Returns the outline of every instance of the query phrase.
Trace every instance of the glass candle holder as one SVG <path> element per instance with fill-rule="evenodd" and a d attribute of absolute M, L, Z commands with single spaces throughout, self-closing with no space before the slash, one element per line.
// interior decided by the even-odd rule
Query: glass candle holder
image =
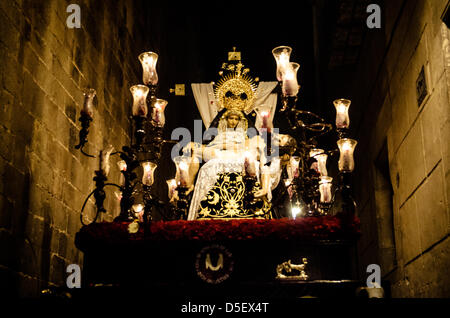
<path fill-rule="evenodd" d="M 285 71 L 289 66 L 290 60 L 289 62 L 291 51 L 292 53 L 292 48 L 291 48 L 287 46 L 280 46 L 273 49 L 272 53 L 276 61 L 277 66 L 276 73 L 276 74 L 277 79 L 280 83 L 283 79 Z"/>
<path fill-rule="evenodd" d="M 146 85 L 157 85 L 158 81 L 158 76 L 156 70 L 156 66 L 158 58 L 158 54 L 157 54 L 153 52 L 144 52 L 139 55 L 139 59 L 142 65 L 143 71 L 143 83 Z"/>
<path fill-rule="evenodd" d="M 122 200 L 122 192 L 118 191 L 115 191 L 114 193 L 116 197 L 119 202 Z"/>
<path fill-rule="evenodd" d="M 144 209 L 144 205 L 142 204 L 134 204 L 132 207 L 132 208 L 134 212 L 135 213 L 139 213 L 143 211 Z"/>
<path fill-rule="evenodd" d="M 312 149 L 311 149 L 309 154 L 310 158 L 312 158 L 316 160 L 311 164 L 310 169 L 312 169 L 316 171 L 318 173 L 320 173 L 319 170 L 317 159 L 317 157 L 316 156 L 324 153 L 324 149 L 314 148 Z"/>
<path fill-rule="evenodd" d="M 158 165 L 154 163 L 149 161 L 147 161 L 141 163 L 143 170 L 143 172 L 142 183 L 147 186 L 151 186 L 154 182 L 154 171 Z"/>
<path fill-rule="evenodd" d="M 127 170 L 127 165 L 125 161 L 126 160 L 121 160 L 117 162 L 117 166 L 118 165 L 120 171 L 122 172 Z M 121 173 L 120 176 L 119 184 L 122 186 L 126 185 L 125 184 L 125 178 L 123 173 Z"/>
<path fill-rule="evenodd" d="M 291 205 L 291 214 L 293 219 L 297 219 L 295 218 L 300 215 L 302 211 L 302 209 L 299 201 L 297 201 Z"/>
<path fill-rule="evenodd" d="M 117 162 L 117 164 L 119 168 L 120 171 L 126 171 L 127 169 L 127 165 L 125 161 L 126 160 L 121 160 Z"/>
<path fill-rule="evenodd" d="M 175 178 L 166 181 L 168 188 L 168 197 L 170 201 L 173 197 L 175 193 L 177 187 L 177 183 Z"/>
<path fill-rule="evenodd" d="M 153 107 L 152 108 L 152 113 L 151 117 L 152 119 L 152 123 L 157 127 L 163 127 L 165 123 L 165 119 L 164 110 L 168 103 L 166 100 L 160 99 L 156 99 L 156 100 Z"/>
<path fill-rule="evenodd" d="M 96 95 L 96 90 L 92 88 L 89 88 L 85 90 L 83 94 L 84 96 L 84 100 L 83 107 L 81 111 L 81 113 L 86 115 L 90 118 L 92 119 L 93 117 L 93 112 L 94 108 L 93 104 L 93 100 Z"/>
<path fill-rule="evenodd" d="M 271 109 L 270 105 L 260 105 L 254 110 L 256 110 L 257 116 L 256 123 L 255 123 L 258 128 L 258 126 L 262 129 L 270 129 L 272 128 Z"/>
<path fill-rule="evenodd" d="M 339 148 L 340 153 L 340 157 L 338 163 L 339 170 L 342 172 L 350 172 L 354 170 L 354 160 L 353 156 L 354 150 L 357 144 L 357 141 L 352 139 L 346 138 L 344 138 L 337 141 L 337 144 Z"/>
<path fill-rule="evenodd" d="M 291 179 L 295 178 L 299 176 L 299 169 L 300 157 L 296 156 L 292 156 L 290 159 L 289 163 L 287 166 L 288 178 Z"/>
<path fill-rule="evenodd" d="M 318 166 L 318 172 L 319 172 L 321 176 L 326 176 L 328 175 L 326 166 L 327 160 L 328 155 L 324 153 L 317 155 L 315 157 L 317 160 Z"/>
<path fill-rule="evenodd" d="M 131 94 L 132 92 L 133 98 L 132 115 L 134 116 L 147 117 L 148 111 L 147 103 L 146 101 L 149 90 L 148 86 L 142 85 L 135 85 L 130 88 Z"/>
<path fill-rule="evenodd" d="M 114 149 L 111 145 L 105 149 L 100 151 L 99 161 L 100 159 L 99 167 L 103 172 L 105 176 L 108 176 L 110 169 L 110 165 L 109 161 L 110 155 Z"/>
<path fill-rule="evenodd" d="M 173 159 L 176 166 L 176 176 L 175 178 L 178 186 L 185 187 L 191 187 L 193 183 L 196 172 L 197 173 L 199 166 L 199 162 L 196 157 L 178 156 Z"/>
<path fill-rule="evenodd" d="M 284 184 L 287 190 L 289 197 L 289 199 L 292 199 L 293 193 L 293 189 L 291 185 L 292 181 L 291 179 L 283 179 Z"/>
<path fill-rule="evenodd" d="M 319 183 L 320 201 L 322 203 L 330 203 L 332 198 L 331 188 L 332 186 L 332 178 L 327 176 L 321 176 L 320 179 Z"/>
<path fill-rule="evenodd" d="M 138 219 L 139 221 L 143 222 L 144 206 L 143 204 L 134 204 L 132 207 L 133 211 Z"/>
<path fill-rule="evenodd" d="M 290 62 L 288 66 L 285 69 L 284 75 L 282 81 L 282 92 L 284 96 L 294 96 L 298 95 L 299 87 L 297 79 L 297 72 L 300 66 L 299 64 L 294 62 Z"/>
<path fill-rule="evenodd" d="M 311 158 L 315 158 L 318 155 L 324 153 L 324 150 L 322 149 L 316 148 L 312 148 L 314 149 L 311 149 L 309 154 Z"/>
<path fill-rule="evenodd" d="M 350 120 L 348 112 L 351 102 L 350 100 L 346 99 L 338 99 L 333 102 L 333 103 L 336 109 L 336 128 L 348 128 L 350 123 Z"/>

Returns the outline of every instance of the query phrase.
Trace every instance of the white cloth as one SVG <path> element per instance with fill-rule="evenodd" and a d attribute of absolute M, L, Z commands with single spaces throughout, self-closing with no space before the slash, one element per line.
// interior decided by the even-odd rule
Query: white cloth
<path fill-rule="evenodd" d="M 195 220 L 197 217 L 197 213 L 200 206 L 200 202 L 204 199 L 207 193 L 216 182 L 220 174 L 234 172 L 239 174 L 243 172 L 245 159 L 244 152 L 248 150 L 253 153 L 257 153 L 259 151 L 258 147 L 262 147 L 256 142 L 249 142 L 249 149 L 245 149 L 246 132 L 242 130 L 228 130 L 220 132 L 205 148 L 204 153 L 214 154 L 209 158 L 205 154 L 203 159 L 208 160 L 201 168 L 198 174 L 196 183 L 188 214 L 188 220 Z M 236 151 L 230 150 L 221 150 L 224 143 L 228 145 L 237 147 Z M 259 177 L 259 164 L 256 165 L 257 173 Z"/>
<path fill-rule="evenodd" d="M 208 129 L 212 121 L 218 113 L 218 107 L 215 99 L 213 87 L 212 83 L 192 83 L 191 86 L 196 103 L 206 129 Z"/>
<path fill-rule="evenodd" d="M 213 87 L 212 83 L 192 83 L 191 86 L 196 103 L 206 129 L 208 129 L 212 121 L 219 112 L 217 101 L 215 99 Z M 272 93 L 278 82 L 260 82 L 256 91 L 256 98 L 253 107 L 250 111 L 262 105 L 266 105 L 270 106 L 271 112 L 270 111 L 271 120 L 273 120 L 276 108 L 277 98 L 277 93 Z M 257 119 L 255 125 L 256 128 L 260 128 L 262 123 Z"/>

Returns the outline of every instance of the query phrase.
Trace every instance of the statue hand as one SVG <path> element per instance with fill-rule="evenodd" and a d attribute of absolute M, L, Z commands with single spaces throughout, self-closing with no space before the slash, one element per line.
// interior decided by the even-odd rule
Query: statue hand
<path fill-rule="evenodd" d="M 189 142 L 182 150 L 183 153 L 188 153 L 192 151 L 193 147 L 193 142 Z"/>
<path fill-rule="evenodd" d="M 254 197 L 257 198 L 262 197 L 267 194 L 267 190 L 263 189 L 259 189 L 259 190 L 255 192 Z"/>

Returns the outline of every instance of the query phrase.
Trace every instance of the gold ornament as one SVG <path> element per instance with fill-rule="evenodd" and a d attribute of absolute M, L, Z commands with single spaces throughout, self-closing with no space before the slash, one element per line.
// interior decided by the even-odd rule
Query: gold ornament
<path fill-rule="evenodd" d="M 307 258 L 302 258 L 302 263 L 304 264 L 292 264 L 290 260 L 281 264 L 277 265 L 276 272 L 277 274 L 276 279 L 285 280 L 308 280 L 309 276 L 307 275 L 305 270 L 306 268 L 307 262 L 308 264 Z M 293 270 L 297 271 L 297 275 L 292 274 Z"/>
<path fill-rule="evenodd" d="M 232 59 L 232 63 L 224 63 L 222 66 L 222 70 L 218 73 L 221 77 L 214 86 L 215 97 L 218 103 L 219 109 L 223 108 L 249 112 L 253 105 L 256 95 L 256 91 L 257 85 L 252 77 L 248 76 L 249 69 L 244 67 L 240 60 L 240 55 L 238 59 Z M 231 52 L 234 53 L 241 53 L 239 52 Z"/>
<path fill-rule="evenodd" d="M 128 227 L 128 232 L 131 234 L 137 233 L 139 230 L 139 222 L 136 220 L 135 220 L 129 224 Z"/>

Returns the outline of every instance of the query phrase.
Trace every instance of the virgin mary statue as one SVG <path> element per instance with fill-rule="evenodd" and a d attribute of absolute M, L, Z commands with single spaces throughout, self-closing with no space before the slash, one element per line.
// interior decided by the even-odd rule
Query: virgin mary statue
<path fill-rule="evenodd" d="M 217 129 L 214 139 L 207 144 L 201 145 L 191 142 L 184 151 L 192 151 L 192 155 L 204 162 L 198 173 L 188 214 L 188 220 L 203 219 L 252 218 L 270 218 L 270 191 L 279 171 L 279 161 L 267 163 L 264 140 L 255 128 L 249 130 L 249 119 L 246 114 L 252 112 L 256 96 L 256 86 L 252 79 L 241 72 L 243 66 L 238 60 L 237 63 L 228 64 L 226 69 L 230 71 L 228 75 L 221 78 L 214 88 L 214 102 L 208 105 L 219 104 L 220 109 L 212 122 L 204 124 Z M 198 88 L 193 85 L 194 95 L 198 104 Z M 249 194 L 251 194 L 251 204 L 246 204 Z M 204 120 L 204 112 L 200 111 Z M 274 87 L 276 83 L 270 85 Z"/>

